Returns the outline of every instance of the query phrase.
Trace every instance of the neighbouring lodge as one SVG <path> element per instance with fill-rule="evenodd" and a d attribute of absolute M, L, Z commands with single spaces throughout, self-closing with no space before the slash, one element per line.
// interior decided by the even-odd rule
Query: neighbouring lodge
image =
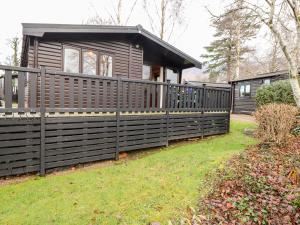
<path fill-rule="evenodd" d="M 205 85 L 194 83 L 182 84 L 182 70 L 194 67 L 201 68 L 201 63 L 139 26 L 70 25 L 52 24 L 23 24 L 23 42 L 21 58 L 21 67 L 15 67 L 0 65 L 0 177 L 33 172 L 42 174 L 65 167 L 108 159 L 118 159 L 119 153 L 167 145 L 172 140 L 222 134 L 229 132 L 231 93 L 231 88 L 226 86 Z"/>
<path fill-rule="evenodd" d="M 280 71 L 276 72 L 261 74 L 255 77 L 248 78 L 244 79 L 236 80 L 229 82 L 232 86 L 232 112 L 235 113 L 250 114 L 255 111 L 256 107 L 255 97 L 256 95 L 256 90 L 263 85 L 267 85 L 276 81 L 289 79 L 288 78 L 288 72 L 289 71 L 285 70 L 284 71 Z"/>

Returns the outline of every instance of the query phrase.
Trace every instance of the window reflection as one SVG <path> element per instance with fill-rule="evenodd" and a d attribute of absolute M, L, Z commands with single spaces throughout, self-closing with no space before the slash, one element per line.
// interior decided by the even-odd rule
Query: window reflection
<path fill-rule="evenodd" d="M 151 67 L 148 65 L 143 65 L 143 70 L 142 79 L 146 80 L 150 80 L 151 72 Z"/>
<path fill-rule="evenodd" d="M 100 75 L 103 76 L 112 77 L 112 56 L 106 55 L 101 55 L 100 58 Z"/>
<path fill-rule="evenodd" d="M 96 75 L 97 59 L 97 54 L 95 52 L 91 51 L 84 51 L 83 54 L 83 73 L 85 74 L 92 75 Z"/>
<path fill-rule="evenodd" d="M 167 80 L 170 80 L 171 83 L 177 84 L 178 82 L 178 73 L 177 73 L 170 69 L 167 69 Z"/>
<path fill-rule="evenodd" d="M 75 73 L 79 73 L 79 50 L 71 48 L 65 48 L 64 51 L 64 71 L 66 72 Z"/>

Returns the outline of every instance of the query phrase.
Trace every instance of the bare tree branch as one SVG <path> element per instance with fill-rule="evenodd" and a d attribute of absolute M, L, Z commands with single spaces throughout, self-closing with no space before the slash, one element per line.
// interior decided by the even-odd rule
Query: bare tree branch
<path fill-rule="evenodd" d="M 127 25 L 129 20 L 131 17 L 135 7 L 138 1 L 139 0 L 135 0 L 135 1 L 132 5 L 126 20 L 125 23 L 125 25 Z"/>
<path fill-rule="evenodd" d="M 184 20 L 184 5 L 186 2 L 186 0 L 144 0 L 144 9 L 148 17 L 150 26 L 153 32 L 155 32 L 161 39 L 165 39 L 170 40 L 174 33 L 176 29 L 180 28 L 180 27 Z"/>

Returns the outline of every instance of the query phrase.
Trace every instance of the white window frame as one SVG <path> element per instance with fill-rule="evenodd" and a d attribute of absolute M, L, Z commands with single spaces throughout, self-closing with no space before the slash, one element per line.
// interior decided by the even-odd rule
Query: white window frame
<path fill-rule="evenodd" d="M 251 84 L 247 83 L 248 84 L 241 84 L 239 91 L 239 97 L 243 98 L 247 97 L 251 97 Z"/>

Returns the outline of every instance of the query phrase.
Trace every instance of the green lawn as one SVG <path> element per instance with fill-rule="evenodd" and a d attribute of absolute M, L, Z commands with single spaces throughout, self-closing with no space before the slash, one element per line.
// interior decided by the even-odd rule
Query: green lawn
<path fill-rule="evenodd" d="M 252 124 L 232 122 L 230 134 L 187 143 L 181 143 L 146 154 L 141 154 L 136 160 L 124 160 L 105 167 L 83 169 L 71 172 L 47 176 L 43 178 L 31 178 L 20 183 L 4 185 L 0 186 L 0 224 L 40 224 L 123 224 L 134 225 L 147 224 L 153 221 L 158 221 L 163 224 L 180 217 L 184 217 L 188 206 L 195 207 L 200 196 L 207 188 L 202 182 L 206 173 L 218 167 L 233 155 L 243 150 L 246 146 L 256 141 L 242 134 L 243 128 L 253 126 Z"/>

